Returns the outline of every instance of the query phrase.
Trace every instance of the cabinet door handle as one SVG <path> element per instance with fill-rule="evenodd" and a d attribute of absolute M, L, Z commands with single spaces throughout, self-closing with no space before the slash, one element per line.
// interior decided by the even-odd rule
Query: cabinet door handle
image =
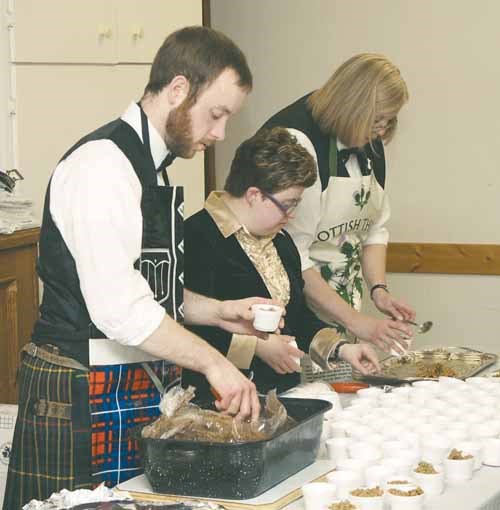
<path fill-rule="evenodd" d="M 144 31 L 142 26 L 137 25 L 133 25 L 131 29 L 131 34 L 133 39 L 135 40 L 142 39 L 144 35 Z"/>
<path fill-rule="evenodd" d="M 106 38 L 108 39 L 112 37 L 112 29 L 110 25 L 99 24 L 98 29 L 98 34 L 99 38 Z"/>

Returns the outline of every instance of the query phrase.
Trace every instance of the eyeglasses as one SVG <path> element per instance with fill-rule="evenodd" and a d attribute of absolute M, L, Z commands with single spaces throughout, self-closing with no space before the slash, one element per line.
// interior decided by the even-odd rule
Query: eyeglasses
<path fill-rule="evenodd" d="M 284 203 L 280 201 L 270 194 L 260 188 L 260 191 L 264 197 L 268 198 L 285 216 L 290 216 L 295 210 L 300 203 L 300 199 L 293 199 L 288 202 L 290 203 Z"/>
<path fill-rule="evenodd" d="M 372 132 L 376 132 L 382 129 L 387 129 L 392 126 L 395 122 L 396 121 L 396 117 L 389 118 L 380 117 L 375 118 L 374 123 L 372 127 Z"/>

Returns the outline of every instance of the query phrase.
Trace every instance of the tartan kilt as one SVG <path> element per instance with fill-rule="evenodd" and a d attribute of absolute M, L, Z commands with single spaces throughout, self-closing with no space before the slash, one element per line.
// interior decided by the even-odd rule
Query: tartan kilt
<path fill-rule="evenodd" d="M 18 375 L 19 394 L 18 401 L 18 412 L 8 470 L 7 482 L 3 506 L 3 510 L 18 510 L 32 499 L 44 500 L 53 493 L 64 488 L 71 490 L 82 488 L 91 488 L 90 463 L 90 418 L 88 408 L 88 373 L 81 371 L 52 364 L 23 353 Z M 60 418 L 38 415 L 37 410 L 37 403 L 43 400 L 71 406 L 71 418 Z"/>
<path fill-rule="evenodd" d="M 19 392 L 18 413 L 10 458 L 3 510 L 19 510 L 32 499 L 43 500 L 64 488 L 70 490 L 93 488 L 104 481 L 109 486 L 113 486 L 130 478 L 142 473 L 137 442 L 129 436 L 130 431 L 137 426 L 158 417 L 160 396 L 149 377 L 139 364 L 92 367 L 89 372 L 58 366 L 24 353 L 18 375 Z M 152 367 L 166 388 L 178 382 L 180 369 L 166 361 L 151 362 Z M 70 407 L 70 415 L 62 417 L 40 415 L 38 404 L 41 400 Z"/>

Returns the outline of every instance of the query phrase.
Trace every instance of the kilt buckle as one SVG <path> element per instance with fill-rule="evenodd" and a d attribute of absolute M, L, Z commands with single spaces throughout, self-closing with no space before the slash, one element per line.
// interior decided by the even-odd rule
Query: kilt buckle
<path fill-rule="evenodd" d="M 71 411 L 72 405 L 67 403 L 62 403 L 58 402 L 48 401 L 44 399 L 41 399 L 34 403 L 34 412 L 37 416 L 41 416 L 48 417 L 65 420 L 71 420 Z"/>

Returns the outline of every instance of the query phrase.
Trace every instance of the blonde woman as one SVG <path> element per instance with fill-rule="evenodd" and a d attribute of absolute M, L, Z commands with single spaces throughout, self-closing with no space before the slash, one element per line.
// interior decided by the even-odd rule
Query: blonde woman
<path fill-rule="evenodd" d="M 390 215 L 389 203 L 385 191 L 386 167 L 383 144 L 390 142 L 395 133 L 399 111 L 408 100 L 407 88 L 398 68 L 381 54 L 362 53 L 351 58 L 341 65 L 321 88 L 301 98 L 276 114 L 265 123 L 264 127 L 282 126 L 287 128 L 314 157 L 318 166 L 318 178 L 315 184 L 304 192 L 303 198 L 287 228 L 300 252 L 306 297 L 309 305 L 318 316 L 341 331 L 348 331 L 357 338 L 371 342 L 387 352 L 392 348 L 400 352 L 413 332 L 402 320 L 415 318 L 415 313 L 407 304 L 391 295 L 386 280 L 386 252 L 388 233 L 385 225 Z M 388 317 L 379 319 L 360 313 L 363 284 L 363 276 L 375 306 Z"/>

